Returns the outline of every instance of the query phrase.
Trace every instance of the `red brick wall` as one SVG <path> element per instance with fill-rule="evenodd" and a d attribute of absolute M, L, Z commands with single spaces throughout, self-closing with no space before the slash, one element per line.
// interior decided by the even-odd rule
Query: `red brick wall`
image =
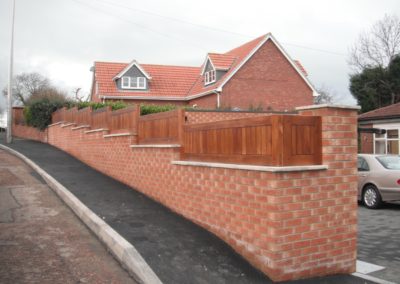
<path fill-rule="evenodd" d="M 135 136 L 103 138 L 105 132 L 83 133 L 87 129 L 74 130 L 69 126 L 54 125 L 49 128 L 49 143 L 73 155 L 94 168 L 140 191 L 217 235 L 231 246 L 251 263 L 274 280 L 278 281 L 339 273 L 350 273 L 355 271 L 357 219 L 357 185 L 356 158 L 357 146 L 356 131 L 357 111 L 331 108 L 301 111 L 305 115 L 323 115 L 323 163 L 330 168 L 325 170 L 277 173 L 260 171 L 192 166 L 173 165 L 170 161 L 179 160 L 179 148 L 130 148 L 129 145 L 135 142 Z"/>
<path fill-rule="evenodd" d="M 366 133 L 360 132 L 360 147 L 359 152 L 362 153 L 373 153 L 373 134 L 371 133 Z M 368 124 L 370 125 L 363 125 L 360 127 L 365 128 L 372 128 L 373 126 L 373 124 Z"/>
<path fill-rule="evenodd" d="M 188 106 L 192 106 L 196 104 L 199 108 L 214 109 L 216 109 L 218 105 L 217 102 L 217 95 L 215 93 L 205 96 L 189 101 Z"/>
<path fill-rule="evenodd" d="M 204 123 L 208 122 L 228 120 L 235 119 L 250 117 L 263 116 L 268 115 L 268 113 L 242 112 L 232 112 L 212 111 L 186 111 L 185 114 L 186 119 L 186 123 L 192 124 L 197 123 Z"/>
<path fill-rule="evenodd" d="M 41 131 L 36 128 L 31 127 L 23 125 L 15 124 L 13 124 L 12 129 L 12 135 L 15 137 L 39 141 L 45 143 L 47 142 L 47 128 L 45 131 Z"/>
<path fill-rule="evenodd" d="M 242 109 L 249 109 L 250 106 L 257 107 L 260 105 L 266 110 L 270 107 L 274 110 L 291 110 L 298 106 L 310 105 L 313 103 L 312 90 L 304 81 L 274 44 L 268 40 L 253 56 L 231 79 L 223 88 L 221 98 L 221 106 L 238 107 Z"/>

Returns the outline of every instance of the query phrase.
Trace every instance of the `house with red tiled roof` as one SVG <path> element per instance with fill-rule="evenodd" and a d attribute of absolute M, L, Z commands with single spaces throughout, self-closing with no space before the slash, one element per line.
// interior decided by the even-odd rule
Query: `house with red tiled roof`
<path fill-rule="evenodd" d="M 358 123 L 361 143 L 360 144 L 360 152 L 363 153 L 390 154 L 400 154 L 400 111 L 400 103 L 396 103 L 391 105 L 370 111 L 362 114 L 358 116 Z M 373 129 L 373 131 L 364 132 L 364 129 Z"/>
<path fill-rule="evenodd" d="M 299 106 L 309 105 L 313 103 L 313 96 L 318 95 L 308 78 L 306 72 L 299 62 L 292 59 L 274 37 L 270 34 L 266 34 L 229 51 L 225 53 L 208 53 L 202 66 L 198 67 L 140 64 L 135 60 L 129 63 L 95 62 L 93 68 L 93 78 L 91 96 L 92 101 L 99 101 L 122 100 L 133 103 L 168 104 L 195 106 L 202 108 L 227 108 L 246 109 L 260 107 L 264 109 L 281 110 L 291 110 Z"/>

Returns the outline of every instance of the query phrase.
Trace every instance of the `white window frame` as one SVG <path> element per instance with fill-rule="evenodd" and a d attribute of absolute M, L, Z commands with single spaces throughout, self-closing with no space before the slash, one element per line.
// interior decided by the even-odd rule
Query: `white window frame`
<path fill-rule="evenodd" d="M 206 85 L 208 85 L 212 83 L 216 82 L 216 72 L 215 70 L 211 70 L 204 73 L 205 86 Z"/>
<path fill-rule="evenodd" d="M 122 89 L 126 89 L 141 90 L 146 89 L 146 78 L 144 77 L 132 77 L 125 76 L 121 77 L 121 87 Z"/>
<path fill-rule="evenodd" d="M 387 130 L 386 131 L 386 133 L 381 137 L 375 137 L 377 136 L 374 132 L 373 137 L 373 153 L 376 154 L 376 142 L 383 141 L 384 143 L 384 153 L 382 154 L 387 154 L 388 150 L 388 141 L 397 141 L 398 143 L 398 148 L 400 152 L 400 127 L 396 127 L 387 125 L 388 126 L 382 125 L 374 125 L 374 127 Z M 387 131 L 390 130 L 397 130 L 398 132 L 399 137 L 397 138 L 387 138 Z"/>

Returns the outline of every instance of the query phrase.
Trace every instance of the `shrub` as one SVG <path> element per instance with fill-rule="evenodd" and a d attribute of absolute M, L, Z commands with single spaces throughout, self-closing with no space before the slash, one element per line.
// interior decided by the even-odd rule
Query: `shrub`
<path fill-rule="evenodd" d="M 120 109 L 125 108 L 128 106 L 127 104 L 121 101 L 117 101 L 115 102 L 108 102 L 104 103 L 96 102 L 84 102 L 74 103 L 69 106 L 68 107 L 68 108 L 77 107 L 80 109 L 88 107 L 92 107 L 93 110 L 99 109 L 104 107 L 107 106 L 111 106 L 112 110 L 116 110 Z"/>
<path fill-rule="evenodd" d="M 51 122 L 52 113 L 58 109 L 64 106 L 64 102 L 59 101 L 57 100 L 53 101 L 48 98 L 42 98 L 44 99 L 37 100 L 30 103 L 30 105 L 25 107 L 24 112 L 24 117 L 27 125 L 35 127 L 41 130 L 45 129 Z"/>
<path fill-rule="evenodd" d="M 177 108 L 177 106 L 173 105 L 149 105 L 141 104 L 140 107 L 140 113 L 141 115 L 145 115 L 155 113 L 164 112 L 173 110 Z"/>

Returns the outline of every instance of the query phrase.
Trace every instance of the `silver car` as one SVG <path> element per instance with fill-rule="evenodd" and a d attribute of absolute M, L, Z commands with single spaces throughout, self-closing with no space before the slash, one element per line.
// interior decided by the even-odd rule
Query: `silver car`
<path fill-rule="evenodd" d="M 400 201 L 400 156 L 396 155 L 384 155 L 358 154 L 358 200 L 361 200 L 367 208 L 375 209 L 381 206 L 384 201 Z"/>

